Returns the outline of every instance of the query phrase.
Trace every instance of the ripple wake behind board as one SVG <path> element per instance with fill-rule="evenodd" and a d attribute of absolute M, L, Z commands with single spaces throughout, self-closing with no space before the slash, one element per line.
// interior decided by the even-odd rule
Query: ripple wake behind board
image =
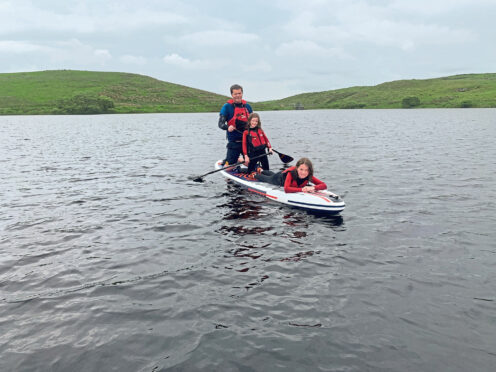
<path fill-rule="evenodd" d="M 314 212 L 323 213 L 330 215 L 338 215 L 345 209 L 345 202 L 338 196 L 326 190 L 319 191 L 312 193 L 296 192 L 298 193 L 285 193 L 283 187 L 274 185 L 256 180 L 249 179 L 246 173 L 224 170 L 220 170 L 223 166 L 222 160 L 215 162 L 215 169 L 225 177 L 231 180 L 250 191 L 266 197 L 271 200 L 298 208 Z"/>

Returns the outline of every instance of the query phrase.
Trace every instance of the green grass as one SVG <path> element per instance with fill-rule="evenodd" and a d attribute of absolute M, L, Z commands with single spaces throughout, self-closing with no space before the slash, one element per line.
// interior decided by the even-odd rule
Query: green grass
<path fill-rule="evenodd" d="M 77 95 L 81 95 L 97 97 L 102 96 L 108 97 L 114 102 L 114 107 L 107 112 L 115 113 L 190 112 L 217 112 L 228 97 L 204 91 L 162 81 L 141 75 L 115 72 L 103 72 L 58 70 L 52 71 L 0 74 L 0 114 L 44 114 L 61 113 L 57 109 L 61 101 L 68 100 Z"/>
<path fill-rule="evenodd" d="M 68 112 L 69 105 L 73 112 L 77 111 L 79 102 L 95 102 L 99 98 L 112 100 L 113 106 L 105 111 L 111 113 L 196 112 L 218 112 L 228 97 L 197 89 L 161 81 L 147 76 L 126 73 L 59 70 L 51 71 L 0 74 L 0 114 L 58 114 Z M 487 74 L 469 74 L 422 80 L 402 80 L 389 82 L 373 86 L 360 86 L 327 91 L 301 94 L 277 100 L 252 103 L 254 110 L 291 110 L 300 105 L 307 109 L 385 108 L 403 108 L 405 98 L 414 97 L 419 98 L 409 102 L 418 102 L 417 108 L 496 107 L 496 74 Z M 76 100 L 76 96 L 90 97 L 85 100 Z M 98 106 L 93 106 L 85 111 L 98 110 Z"/>
<path fill-rule="evenodd" d="M 373 86 L 361 86 L 342 89 L 296 95 L 279 100 L 260 102 L 254 104 L 256 110 L 283 110 L 294 109 L 297 104 L 301 105 L 306 109 L 381 108 L 402 108 L 403 99 L 410 97 L 417 97 L 420 102 L 417 108 L 496 107 L 496 74 L 467 74 L 424 80 L 402 80 L 389 82 Z"/>

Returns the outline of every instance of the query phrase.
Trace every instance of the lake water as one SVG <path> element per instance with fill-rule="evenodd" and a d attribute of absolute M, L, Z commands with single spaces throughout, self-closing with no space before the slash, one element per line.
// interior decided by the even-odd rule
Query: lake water
<path fill-rule="evenodd" d="M 194 183 L 189 178 L 211 171 L 216 160 L 225 156 L 225 133 L 217 128 L 217 114 L 164 114 L 136 115 L 0 117 L 0 371 L 163 371 L 290 371 L 493 371 L 496 363 L 496 109 L 453 109 L 449 110 L 365 110 L 261 112 L 263 126 L 274 148 L 297 159 L 306 155 L 314 162 L 315 174 L 348 204 L 340 219 L 321 217 L 274 203 L 227 182 L 218 172 L 207 176 L 204 183 Z M 272 170 L 283 167 L 276 155 L 270 158 Z"/>

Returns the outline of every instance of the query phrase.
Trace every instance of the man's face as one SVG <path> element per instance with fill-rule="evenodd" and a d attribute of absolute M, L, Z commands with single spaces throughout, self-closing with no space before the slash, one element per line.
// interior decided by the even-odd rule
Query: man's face
<path fill-rule="evenodd" d="M 242 99 L 243 93 L 241 89 L 234 89 L 232 92 L 232 96 L 234 103 L 241 103 L 242 101 Z"/>

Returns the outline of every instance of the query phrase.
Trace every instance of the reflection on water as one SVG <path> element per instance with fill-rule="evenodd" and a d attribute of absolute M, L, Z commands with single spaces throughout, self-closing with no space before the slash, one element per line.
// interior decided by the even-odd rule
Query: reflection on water
<path fill-rule="evenodd" d="M 294 227 L 297 226 L 307 227 L 311 224 L 316 223 L 321 223 L 330 227 L 338 227 L 343 226 L 343 216 L 330 215 L 316 211 L 310 211 L 286 205 L 280 205 L 264 197 L 248 191 L 244 188 L 230 180 L 226 180 L 227 186 L 226 191 L 220 195 L 228 200 L 224 203 L 216 206 L 227 210 L 223 217 L 224 220 L 235 220 L 242 219 L 257 220 L 272 214 L 277 210 L 285 210 L 289 211 L 281 216 L 283 224 Z M 243 234 L 248 232 L 241 228 L 239 232 Z M 263 228 L 260 232 L 267 231 Z M 303 232 L 300 237 L 305 237 Z M 276 220 L 275 224 L 278 224 Z"/>
<path fill-rule="evenodd" d="M 227 181 L 227 191 L 221 195 L 227 199 L 226 202 L 216 206 L 227 210 L 223 218 L 224 220 L 253 219 L 259 218 L 262 210 L 262 206 L 255 203 L 246 198 L 245 191 L 238 184 L 233 184 L 229 181 Z"/>
<path fill-rule="evenodd" d="M 252 246 L 244 247 L 240 247 L 233 250 L 229 251 L 233 256 L 241 258 L 246 258 L 257 259 L 263 256 L 263 254 L 260 254 L 252 252 L 252 250 L 257 248 L 255 246 L 251 245 Z M 271 244 L 268 244 L 264 247 L 259 247 L 261 248 L 265 248 L 269 246 Z"/>
<path fill-rule="evenodd" d="M 321 253 L 319 252 L 311 251 L 307 251 L 305 252 L 299 252 L 289 257 L 283 258 L 280 260 L 284 262 L 291 261 L 296 262 L 302 260 L 302 259 L 310 257 L 316 254 Z"/>
<path fill-rule="evenodd" d="M 308 249 L 308 240 L 313 238 L 315 226 L 318 226 L 324 230 L 333 229 L 345 230 L 342 216 L 330 216 L 319 213 L 311 213 L 307 211 L 275 203 L 259 195 L 252 193 L 230 180 L 226 180 L 225 191 L 221 195 L 222 203 L 217 205 L 223 212 L 218 233 L 228 237 L 234 247 L 225 249 L 224 258 L 228 260 L 232 258 L 237 260 L 225 266 L 226 269 L 245 274 L 253 269 L 258 272 L 258 277 L 254 282 L 252 277 L 242 288 L 248 289 L 261 285 L 264 281 L 270 277 L 270 269 L 262 270 L 265 266 L 276 262 L 287 263 L 294 263 L 305 260 L 320 254 L 320 250 Z M 238 284 L 232 288 L 241 288 Z"/>
<path fill-rule="evenodd" d="M 264 112 L 273 142 L 296 159 L 308 155 L 331 190 L 345 196 L 347 207 L 342 216 L 327 216 L 286 206 L 240 188 L 216 173 L 201 183 L 185 181 L 188 175 L 206 174 L 226 145 L 220 132 L 206 131 L 204 136 L 191 136 L 191 128 L 204 130 L 206 116 L 215 125 L 218 114 L 117 115 L 90 117 L 0 117 L 0 252 L 0 370 L 54 370 L 207 371 L 266 370 L 269 365 L 284 370 L 409 371 L 419 370 L 492 371 L 494 364 L 494 297 L 496 177 L 490 160 L 496 158 L 494 110 L 311 110 L 300 112 Z M 280 166 L 277 157 L 270 157 L 273 170 Z M 333 130 L 332 139 L 321 134 Z"/>
<path fill-rule="evenodd" d="M 257 234 L 261 234 L 265 232 L 269 231 L 273 228 L 271 227 L 254 227 L 234 226 L 222 226 L 219 230 L 222 232 L 226 234 L 231 232 L 237 235 Z"/>

